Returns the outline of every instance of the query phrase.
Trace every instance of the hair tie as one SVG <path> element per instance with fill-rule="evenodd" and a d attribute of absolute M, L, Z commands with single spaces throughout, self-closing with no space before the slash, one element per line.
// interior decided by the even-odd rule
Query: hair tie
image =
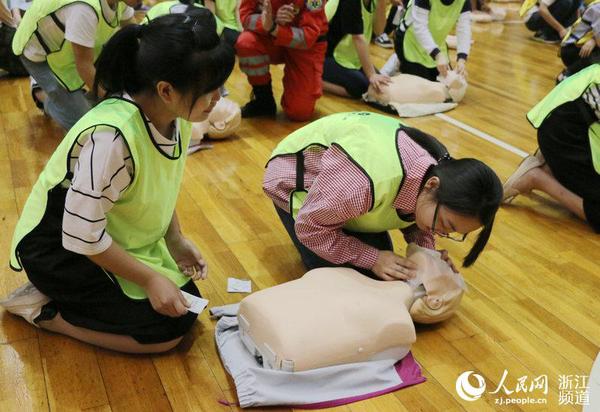
<path fill-rule="evenodd" d="M 447 151 L 443 156 L 438 159 L 438 163 L 443 162 L 441 161 L 453 160 L 453 159 Z"/>

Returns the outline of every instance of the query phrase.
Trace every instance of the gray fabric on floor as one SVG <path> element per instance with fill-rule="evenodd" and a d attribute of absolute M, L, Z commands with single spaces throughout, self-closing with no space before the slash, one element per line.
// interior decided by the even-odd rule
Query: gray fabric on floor
<path fill-rule="evenodd" d="M 254 356 L 247 350 L 240 337 L 237 316 L 223 316 L 216 325 L 215 337 L 218 349 L 225 368 L 233 378 L 241 407 L 276 405 L 302 405 L 360 397 L 396 388 L 403 383 L 395 367 L 396 360 L 384 360 L 340 365 L 300 372 L 288 372 L 263 368 Z M 232 313 L 236 305 L 228 305 L 228 307 L 213 307 L 210 312 L 214 314 Z M 406 384 L 418 383 L 414 381 Z"/>

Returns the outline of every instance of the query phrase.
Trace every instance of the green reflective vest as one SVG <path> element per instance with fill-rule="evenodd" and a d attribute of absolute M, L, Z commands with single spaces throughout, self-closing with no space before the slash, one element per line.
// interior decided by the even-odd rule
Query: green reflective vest
<path fill-rule="evenodd" d="M 334 50 L 333 55 L 337 63 L 346 68 L 351 69 L 360 70 L 362 66 L 357 50 L 352 39 L 352 35 L 345 35 L 340 41 Z M 363 25 L 363 35 L 367 44 L 369 44 L 371 40 L 373 32 L 373 16 L 376 5 L 376 0 L 370 0 L 370 7 L 368 10 L 363 0 L 360 0 Z"/>
<path fill-rule="evenodd" d="M 13 235 L 10 265 L 17 270 L 22 269 L 18 254 L 18 243 L 41 222 L 46 209 L 48 192 L 67 178 L 69 156 L 79 136 L 93 129 L 97 131 L 116 128 L 121 132 L 130 150 L 134 167 L 134 176 L 131 183 L 107 214 L 106 232 L 132 256 L 171 280 L 180 288 L 191 279 L 182 274 L 168 251 L 164 238 L 174 212 L 184 168 L 187 147 L 191 136 L 191 124 L 179 118 L 180 136 L 178 150 L 174 157 L 166 156 L 155 144 L 151 137 L 142 113 L 135 103 L 121 98 L 108 98 L 84 115 L 69 131 L 50 159 L 36 182 L 26 203 Z M 134 299 L 146 298 L 146 292 L 138 285 L 114 274 L 115 278 L 126 295 Z"/>
<path fill-rule="evenodd" d="M 98 20 L 94 49 L 94 62 L 99 55 L 103 46 L 118 28 L 126 6 L 123 2 L 118 3 L 115 19 L 111 22 L 106 21 L 101 7 L 100 0 L 36 0 L 28 10 L 18 28 L 13 39 L 12 48 L 15 55 L 21 55 L 31 37 L 35 35 L 47 54 L 47 62 L 54 75 L 64 87 L 70 91 L 74 91 L 82 88 L 84 83 L 77 71 L 71 43 L 65 40 L 59 49 L 51 51 L 45 43 L 42 34 L 37 31 L 40 20 L 50 16 L 54 19 L 57 10 L 77 2 L 90 5 L 96 13 Z M 57 24 L 64 32 L 64 27 L 61 22 L 56 19 Z"/>
<path fill-rule="evenodd" d="M 168 14 L 180 14 L 185 12 L 189 6 L 176 0 L 171 0 L 158 3 L 149 9 L 144 19 L 143 23 L 147 24 L 151 20 L 157 17 Z M 217 27 L 217 34 L 221 35 L 223 28 L 223 23 L 219 18 L 215 16 Z M 204 6 L 195 2 L 192 6 L 200 8 L 204 8 Z"/>
<path fill-rule="evenodd" d="M 563 104 L 575 100 L 583 95 L 590 85 L 600 84 L 600 65 L 595 64 L 567 78 L 560 83 L 546 96 L 535 106 L 527 113 L 527 118 L 536 130 L 542 123 L 551 113 L 554 109 Z M 592 159 L 595 171 L 600 174 L 600 124 L 597 120 L 588 128 L 588 137 L 591 149 Z"/>
<path fill-rule="evenodd" d="M 446 6 L 439 0 L 430 0 L 431 9 L 429 13 L 428 28 L 434 41 L 439 48 L 441 53 L 448 55 L 446 42 L 446 38 L 457 22 L 465 2 L 465 0 L 454 0 L 450 5 Z M 423 47 L 419 43 L 414 33 L 414 29 L 411 24 L 406 30 L 403 43 L 403 52 L 406 59 L 411 62 L 416 63 L 429 68 L 435 68 L 437 65 L 435 61 Z M 405 16 L 411 15 L 415 0 L 411 0 L 406 11 Z"/>
<path fill-rule="evenodd" d="M 217 17 L 222 23 L 224 27 L 241 32 L 243 29 L 238 19 L 238 0 L 215 0 L 215 13 Z"/>
<path fill-rule="evenodd" d="M 345 152 L 351 161 L 364 171 L 370 182 L 372 196 L 370 209 L 367 213 L 345 223 L 344 228 L 357 232 L 377 233 L 393 229 L 404 228 L 414 224 L 400 219 L 393 205 L 403 180 L 404 172 L 397 140 L 397 132 L 403 126 L 398 120 L 383 115 L 367 112 L 350 112 L 330 115 L 313 122 L 297 130 L 281 141 L 272 153 L 271 159 L 283 155 L 296 154 L 301 162 L 300 155 L 312 147 L 328 147 L 335 145 Z M 307 193 L 305 188 L 299 187 L 290 195 L 290 211 L 295 219 L 305 199 Z"/>

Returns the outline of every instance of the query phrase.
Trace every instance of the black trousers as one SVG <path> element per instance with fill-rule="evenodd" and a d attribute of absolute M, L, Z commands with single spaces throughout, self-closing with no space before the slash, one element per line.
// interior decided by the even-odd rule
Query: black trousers
<path fill-rule="evenodd" d="M 22 64 L 19 57 L 15 55 L 12 50 L 12 41 L 17 30 L 4 24 L 0 25 L 0 68 L 8 72 L 12 76 L 29 76 L 29 74 Z"/>
<path fill-rule="evenodd" d="M 543 122 L 538 130 L 538 144 L 554 176 L 561 184 L 574 193 L 583 198 L 583 206 L 586 219 L 595 231 L 600 233 L 600 183 L 600 176 L 594 169 L 588 135 L 589 126 L 599 120 L 584 100 L 580 98 L 572 102 L 568 102 L 556 108 Z"/>
<path fill-rule="evenodd" d="M 558 0 L 548 8 L 553 17 L 564 27 L 568 27 L 574 23 L 577 18 L 577 10 L 579 6 L 579 1 L 575 0 Z M 558 33 L 544 20 L 538 11 L 536 11 L 525 24 L 530 31 L 536 32 L 540 31 L 548 38 L 558 39 L 559 37 Z"/>
<path fill-rule="evenodd" d="M 429 68 L 420 64 L 406 60 L 403 50 L 403 41 L 406 33 L 399 29 L 395 33 L 394 41 L 395 51 L 400 61 L 400 72 L 417 76 L 433 81 L 436 81 L 437 76 L 439 75 L 437 68 Z"/>
<path fill-rule="evenodd" d="M 222 32 L 221 36 L 225 41 L 227 43 L 232 47 L 235 47 L 235 42 L 236 44 L 237 39 L 241 33 L 235 30 L 225 27 Z"/>
<path fill-rule="evenodd" d="M 291 214 L 275 206 L 276 211 L 285 228 L 297 249 L 300 254 L 302 262 L 308 270 L 324 267 L 346 267 L 354 269 L 372 278 L 378 279 L 376 275 L 371 271 L 366 269 L 357 267 L 349 264 L 335 264 L 324 259 L 316 254 L 300 242 L 297 236 L 294 228 L 295 222 Z M 353 236 L 365 243 L 380 250 L 393 250 L 393 245 L 388 232 L 372 233 L 367 233 L 355 232 L 344 230 L 347 235 Z"/>
<path fill-rule="evenodd" d="M 566 74 L 568 77 L 593 64 L 600 63 L 600 48 L 595 47 L 588 57 L 580 57 L 579 53 L 581 49 L 574 44 L 568 44 L 560 48 L 560 56 L 566 68 Z"/>
<path fill-rule="evenodd" d="M 358 99 L 368 90 L 369 84 L 369 80 L 362 70 L 349 69 L 338 64 L 333 56 L 326 56 L 324 61 L 323 72 L 323 80 L 343 87 L 352 98 Z"/>

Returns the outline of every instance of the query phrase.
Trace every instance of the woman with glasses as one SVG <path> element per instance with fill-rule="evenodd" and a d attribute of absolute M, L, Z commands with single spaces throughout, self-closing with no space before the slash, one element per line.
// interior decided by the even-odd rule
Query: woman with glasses
<path fill-rule="evenodd" d="M 483 227 L 463 263 L 467 266 L 473 264 L 485 246 L 491 233 L 494 218 L 502 197 L 502 186 L 496 174 L 486 165 L 476 159 L 452 159 L 443 145 L 434 138 L 418 130 L 404 126 L 393 118 L 369 112 L 338 113 L 322 118 L 290 134 L 275 149 L 268 163 L 263 182 L 263 190 L 273 201 L 278 214 L 308 269 L 326 266 L 347 266 L 384 280 L 408 279 L 414 275 L 415 265 L 405 258 L 394 253 L 388 230 L 401 229 L 406 241 L 434 249 L 434 233 L 462 242 L 468 233 Z M 444 259 L 453 266 L 446 252 L 442 252 Z"/>

